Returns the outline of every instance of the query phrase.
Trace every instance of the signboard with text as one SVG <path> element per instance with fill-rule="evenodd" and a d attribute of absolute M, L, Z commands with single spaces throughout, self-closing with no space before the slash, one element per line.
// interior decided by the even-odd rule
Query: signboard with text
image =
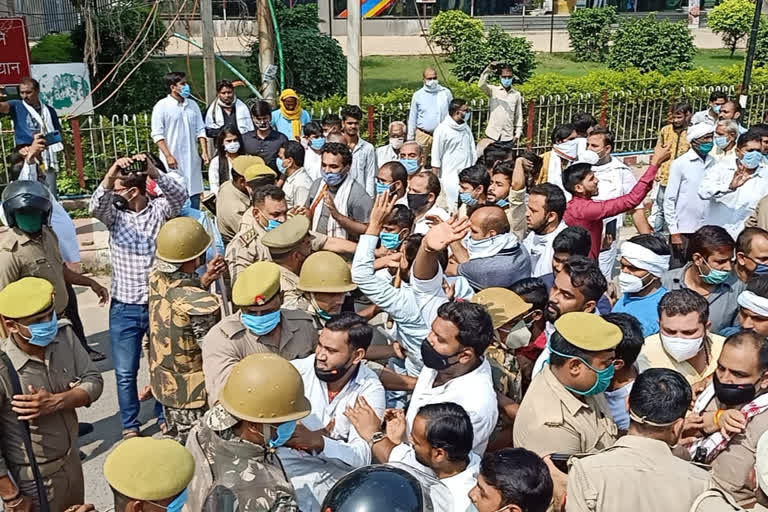
<path fill-rule="evenodd" d="M 17 85 L 23 77 L 30 76 L 30 60 L 25 19 L 20 17 L 14 18 L 0 18 L 0 85 Z"/>
<path fill-rule="evenodd" d="M 40 64 L 31 65 L 31 76 L 40 82 L 40 96 L 43 102 L 53 107 L 59 116 L 74 116 L 87 114 L 93 112 L 93 103 L 90 95 L 91 89 L 89 72 L 84 62 L 72 63 Z"/>

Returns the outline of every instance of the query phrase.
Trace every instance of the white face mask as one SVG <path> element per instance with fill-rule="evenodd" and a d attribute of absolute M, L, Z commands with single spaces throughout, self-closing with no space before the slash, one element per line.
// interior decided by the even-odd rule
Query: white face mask
<path fill-rule="evenodd" d="M 565 155 L 571 160 L 575 160 L 578 156 L 578 142 L 575 138 L 567 141 L 554 145 L 554 149 L 556 149 L 561 155 Z"/>
<path fill-rule="evenodd" d="M 439 81 L 436 79 L 432 79 L 434 80 L 427 80 L 425 81 L 425 85 L 426 89 L 431 90 L 435 90 L 437 89 L 439 85 Z"/>
<path fill-rule="evenodd" d="M 237 141 L 232 141 L 234 142 L 225 143 L 224 146 L 225 151 L 229 153 L 236 153 L 239 151 L 240 147 L 240 143 Z"/>
<path fill-rule="evenodd" d="M 596 165 L 600 160 L 600 155 L 592 150 L 587 149 L 578 154 L 578 158 L 580 162 L 588 163 L 592 165 Z"/>
<path fill-rule="evenodd" d="M 674 359 L 680 363 L 693 357 L 700 351 L 704 337 L 692 338 L 673 337 L 667 336 L 660 332 L 659 334 L 665 351 Z"/>
<path fill-rule="evenodd" d="M 513 326 L 510 331 L 505 340 L 502 340 L 506 345 L 509 350 L 515 350 L 522 347 L 528 346 L 531 340 L 531 333 L 522 318 L 518 323 Z"/>
<path fill-rule="evenodd" d="M 643 279 L 632 274 L 620 272 L 619 281 L 620 286 L 623 293 L 637 293 L 641 291 L 646 287 L 650 285 L 653 280 L 652 278 L 648 283 L 643 283 Z"/>
<path fill-rule="evenodd" d="M 389 141 L 390 146 L 395 150 L 399 150 L 402 146 L 404 143 L 404 139 L 402 138 L 390 138 Z"/>

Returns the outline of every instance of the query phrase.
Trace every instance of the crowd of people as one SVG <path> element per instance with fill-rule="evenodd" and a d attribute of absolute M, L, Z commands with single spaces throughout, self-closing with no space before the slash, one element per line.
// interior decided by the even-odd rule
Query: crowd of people
<path fill-rule="evenodd" d="M 361 108 L 353 104 L 314 122 L 294 90 L 283 90 L 275 106 L 262 99 L 247 107 L 228 80 L 217 83 L 218 97 L 203 115 L 182 72 L 166 75 L 167 94 L 152 110 L 152 135 L 157 151 L 117 159 L 90 198 L 89 212 L 109 230 L 110 290 L 71 268 L 80 259 L 72 221 L 56 200 L 53 133 L 61 129 L 54 111 L 40 101 L 38 83 L 24 79 L 21 99 L 0 103 L 0 112 L 16 116 L 17 144 L 2 201 L 4 228 L 0 242 L 0 433 L 0 496 L 7 511 L 87 511 L 76 409 L 98 401 L 104 384 L 96 363 L 105 357 L 88 346 L 73 285 L 90 287 L 109 308 L 109 335 L 123 439 L 107 457 L 103 472 L 114 494 L 115 510 L 498 512 L 655 510 L 680 511 L 768 510 L 768 124 L 744 127 L 740 103 L 713 92 L 707 110 L 693 113 L 689 103 L 674 103 L 646 169 L 640 175 L 614 155 L 615 136 L 586 112 L 555 128 L 550 152 L 517 151 L 522 131 L 521 95 L 513 87 L 513 69 L 491 62 L 478 84 L 490 97 L 490 118 L 483 134 L 471 133 L 469 105 L 440 84 L 436 71 L 428 68 L 406 119 L 390 123 L 387 144 L 377 148 L 360 136 Z M 162 440 L 143 436 L 138 405 L 153 398 Z M 137 388 L 141 354 L 148 358 L 150 387 Z"/>

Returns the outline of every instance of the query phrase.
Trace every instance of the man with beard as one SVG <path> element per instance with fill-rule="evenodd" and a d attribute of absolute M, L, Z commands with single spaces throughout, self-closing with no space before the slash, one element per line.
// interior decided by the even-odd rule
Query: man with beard
<path fill-rule="evenodd" d="M 338 315 L 333 315 L 322 331 L 314 354 L 308 357 L 291 361 L 302 377 L 305 395 L 311 403 L 311 413 L 298 424 L 292 436 L 285 445 L 294 450 L 280 455 L 285 469 L 297 492 L 298 500 L 302 510 L 317 510 L 324 494 L 330 487 L 325 487 L 324 472 L 308 471 L 307 464 L 322 463 L 328 459 L 338 459 L 349 466 L 349 470 L 371 464 L 371 448 L 368 441 L 363 439 L 344 414 L 348 407 L 353 406 L 360 397 L 364 397 L 380 418 L 385 411 L 385 391 L 376 374 L 362 363 L 372 339 L 373 331 L 363 318 L 352 312 L 343 312 Z M 323 461 L 307 461 L 307 454 L 314 455 Z"/>
<path fill-rule="evenodd" d="M 224 79 L 216 82 L 217 98 L 209 107 L 205 116 L 205 126 L 206 134 L 209 138 L 214 139 L 218 136 L 221 129 L 227 126 L 236 128 L 240 134 L 246 133 L 254 130 L 254 125 L 247 105 L 241 100 L 236 97 L 233 84 L 230 80 Z"/>
<path fill-rule="evenodd" d="M 530 189 L 528 202 L 526 210 L 526 224 L 530 232 L 523 242 L 523 246 L 527 249 L 531 257 L 532 277 L 538 277 L 552 272 L 553 242 L 557 235 L 567 227 L 562 220 L 566 207 L 566 200 L 563 191 L 558 187 L 549 183 L 537 184 Z"/>

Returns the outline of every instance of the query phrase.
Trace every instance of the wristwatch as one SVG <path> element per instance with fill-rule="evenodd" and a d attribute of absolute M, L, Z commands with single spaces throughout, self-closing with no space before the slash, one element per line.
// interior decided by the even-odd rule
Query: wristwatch
<path fill-rule="evenodd" d="M 378 442 L 386 438 L 387 437 L 385 433 L 381 431 L 378 431 L 373 434 L 370 442 L 370 446 L 372 446 Z"/>

